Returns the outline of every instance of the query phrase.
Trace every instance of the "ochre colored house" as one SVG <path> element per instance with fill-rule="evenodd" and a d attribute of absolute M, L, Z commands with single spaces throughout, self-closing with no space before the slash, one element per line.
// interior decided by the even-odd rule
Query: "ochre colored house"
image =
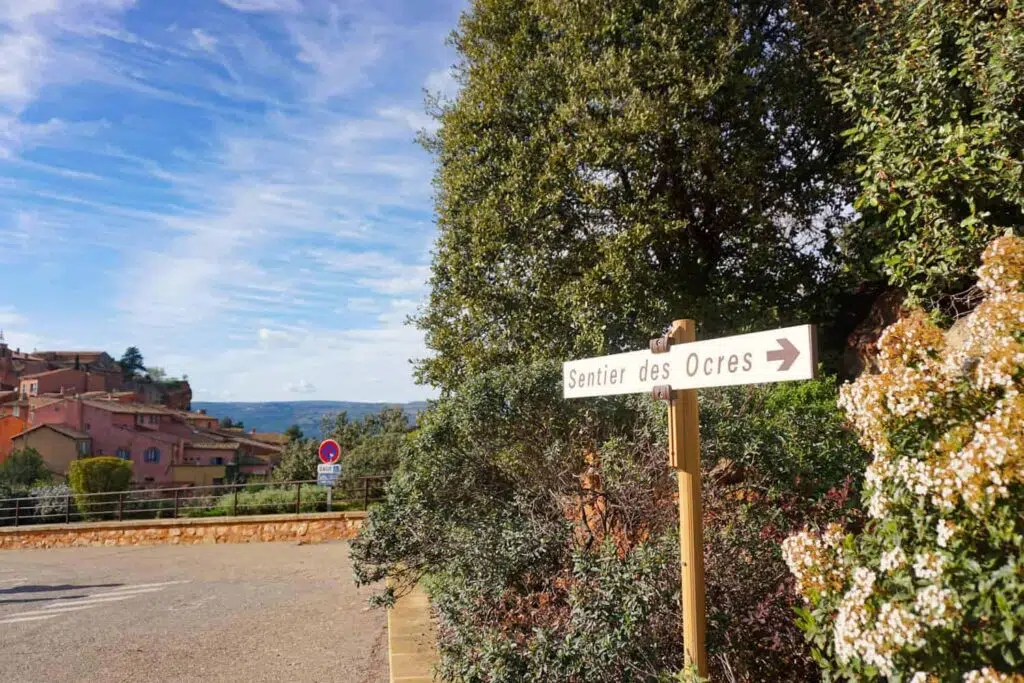
<path fill-rule="evenodd" d="M 12 440 L 17 435 L 27 430 L 29 426 L 28 423 L 27 415 L 0 415 L 0 462 L 6 459 L 14 449 Z"/>
<path fill-rule="evenodd" d="M 89 435 L 62 425 L 53 425 L 43 424 L 31 428 L 18 434 L 12 440 L 15 450 L 32 448 L 40 454 L 48 469 L 55 474 L 66 477 L 70 464 L 76 459 L 90 455 L 91 449 L 91 439 Z"/>
<path fill-rule="evenodd" d="M 108 375 L 100 373 L 94 373 L 78 369 L 68 368 L 60 368 L 43 372 L 23 375 L 20 379 L 19 390 L 22 395 L 29 396 L 36 396 L 46 394 L 78 394 L 107 391 L 114 387 L 108 386 Z"/>

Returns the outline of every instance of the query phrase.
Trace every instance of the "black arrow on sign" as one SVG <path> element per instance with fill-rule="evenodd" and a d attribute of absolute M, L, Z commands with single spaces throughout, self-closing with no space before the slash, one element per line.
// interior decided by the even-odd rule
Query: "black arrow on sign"
<path fill-rule="evenodd" d="M 779 338 L 777 341 L 781 348 L 777 350 L 771 350 L 767 352 L 767 362 L 779 361 L 783 361 L 781 365 L 776 369 L 779 371 L 785 371 L 789 369 L 800 355 L 800 351 L 786 338 Z"/>

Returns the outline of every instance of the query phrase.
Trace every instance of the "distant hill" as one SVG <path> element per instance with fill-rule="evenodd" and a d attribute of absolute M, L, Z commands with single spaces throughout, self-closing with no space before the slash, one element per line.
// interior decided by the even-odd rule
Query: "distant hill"
<path fill-rule="evenodd" d="M 414 402 L 402 404 L 325 401 L 257 402 L 210 402 L 192 401 L 191 406 L 194 411 L 204 410 L 209 414 L 218 418 L 229 417 L 235 421 L 242 421 L 246 429 L 254 428 L 261 432 L 282 432 L 293 424 L 298 424 L 306 436 L 316 437 L 320 436 L 320 421 L 322 416 L 336 414 L 345 410 L 351 419 L 359 419 L 366 415 L 378 412 L 385 406 L 400 405 L 413 421 L 420 411 L 426 407 L 426 402 Z"/>

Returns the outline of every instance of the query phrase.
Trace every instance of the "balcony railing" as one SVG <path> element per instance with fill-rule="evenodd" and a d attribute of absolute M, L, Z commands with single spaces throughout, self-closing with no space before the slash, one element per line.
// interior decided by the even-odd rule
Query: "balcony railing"
<path fill-rule="evenodd" d="M 331 506 L 327 504 L 327 488 L 310 481 L 266 482 L 133 490 L 91 494 L 66 494 L 0 499 L 0 527 L 36 524 L 62 524 L 87 521 L 117 521 L 135 519 L 188 518 L 262 514 L 299 513 L 356 510 L 367 510 L 372 503 L 380 502 L 383 498 L 388 477 L 375 476 L 339 480 L 333 488 Z"/>

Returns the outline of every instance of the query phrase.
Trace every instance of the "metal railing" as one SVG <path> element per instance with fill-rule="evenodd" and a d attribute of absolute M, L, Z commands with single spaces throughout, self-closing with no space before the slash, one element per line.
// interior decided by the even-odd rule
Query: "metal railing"
<path fill-rule="evenodd" d="M 355 510 L 367 510 L 370 504 L 382 501 L 388 477 L 375 476 L 338 480 L 333 488 L 331 505 L 328 511 L 327 488 L 317 485 L 315 481 L 262 482 L 131 490 L 108 493 L 45 495 L 0 499 L 0 527 L 90 521 L 120 521 L 134 519 L 184 518 Z"/>

